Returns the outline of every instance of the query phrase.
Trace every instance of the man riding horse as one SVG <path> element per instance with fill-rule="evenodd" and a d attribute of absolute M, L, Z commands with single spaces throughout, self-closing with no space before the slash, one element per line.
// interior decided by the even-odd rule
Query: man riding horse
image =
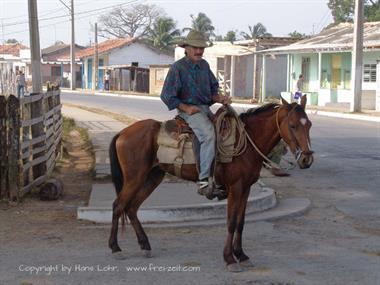
<path fill-rule="evenodd" d="M 211 120 L 213 115 L 209 107 L 215 103 L 227 104 L 231 103 L 230 97 L 222 96 L 218 94 L 219 85 L 207 62 L 202 58 L 205 48 L 209 46 L 205 36 L 199 31 L 191 30 L 184 41 L 179 44 L 179 46 L 185 48 L 185 57 L 175 62 L 171 67 L 165 80 L 161 95 L 161 99 L 167 106 L 169 110 L 177 109 L 180 117 L 183 118 L 192 129 L 200 144 L 200 167 L 198 185 L 198 194 L 205 195 L 210 185 L 211 168 L 215 155 L 215 133 L 214 126 Z"/>

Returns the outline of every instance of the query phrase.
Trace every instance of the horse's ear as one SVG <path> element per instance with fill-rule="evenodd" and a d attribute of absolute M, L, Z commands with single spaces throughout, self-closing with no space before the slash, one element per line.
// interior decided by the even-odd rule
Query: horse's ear
<path fill-rule="evenodd" d="M 307 100 L 307 96 L 305 95 L 304 94 L 301 98 L 301 102 L 300 103 L 301 107 L 305 110 Z"/>
<path fill-rule="evenodd" d="M 281 96 L 280 96 L 282 104 L 286 106 L 290 104 Z"/>

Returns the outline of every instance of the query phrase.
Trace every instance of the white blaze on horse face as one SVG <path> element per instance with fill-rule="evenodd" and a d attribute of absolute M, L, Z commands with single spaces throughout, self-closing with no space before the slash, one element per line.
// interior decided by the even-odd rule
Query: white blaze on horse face
<path fill-rule="evenodd" d="M 306 125 L 307 121 L 307 119 L 306 118 L 302 118 L 301 117 L 300 122 L 303 126 Z"/>

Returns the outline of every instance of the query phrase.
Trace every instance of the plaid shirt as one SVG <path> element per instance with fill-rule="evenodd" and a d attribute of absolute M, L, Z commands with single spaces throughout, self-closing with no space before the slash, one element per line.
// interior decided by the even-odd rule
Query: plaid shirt
<path fill-rule="evenodd" d="M 218 82 L 210 69 L 209 64 L 203 59 L 199 62 L 195 64 L 190 61 L 186 56 L 173 64 L 170 69 L 166 78 L 161 94 L 161 98 L 170 110 L 177 108 L 180 103 L 195 105 L 212 105 L 213 103 L 212 97 L 218 94 Z"/>

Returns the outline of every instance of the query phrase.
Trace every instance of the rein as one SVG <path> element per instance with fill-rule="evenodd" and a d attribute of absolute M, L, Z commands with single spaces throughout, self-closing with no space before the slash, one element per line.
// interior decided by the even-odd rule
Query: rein
<path fill-rule="evenodd" d="M 234 109 L 230 105 L 226 105 L 226 110 L 220 114 L 216 123 L 216 128 L 220 128 L 224 118 L 230 111 L 236 120 L 238 126 L 236 126 L 239 136 L 238 144 L 232 151 L 228 151 L 221 147 L 219 143 L 217 143 L 218 151 L 226 155 L 232 156 L 232 157 L 240 155 L 246 151 L 247 145 L 247 139 L 254 148 L 266 162 L 263 162 L 270 167 L 282 168 L 278 164 L 269 159 L 268 157 L 263 154 L 251 138 L 247 132 L 245 128 L 245 124 L 241 121 L 238 115 Z M 278 125 L 277 118 L 277 114 L 275 119 Z M 217 138 L 218 142 L 221 138 Z M 281 137 L 281 131 L 280 134 Z"/>

